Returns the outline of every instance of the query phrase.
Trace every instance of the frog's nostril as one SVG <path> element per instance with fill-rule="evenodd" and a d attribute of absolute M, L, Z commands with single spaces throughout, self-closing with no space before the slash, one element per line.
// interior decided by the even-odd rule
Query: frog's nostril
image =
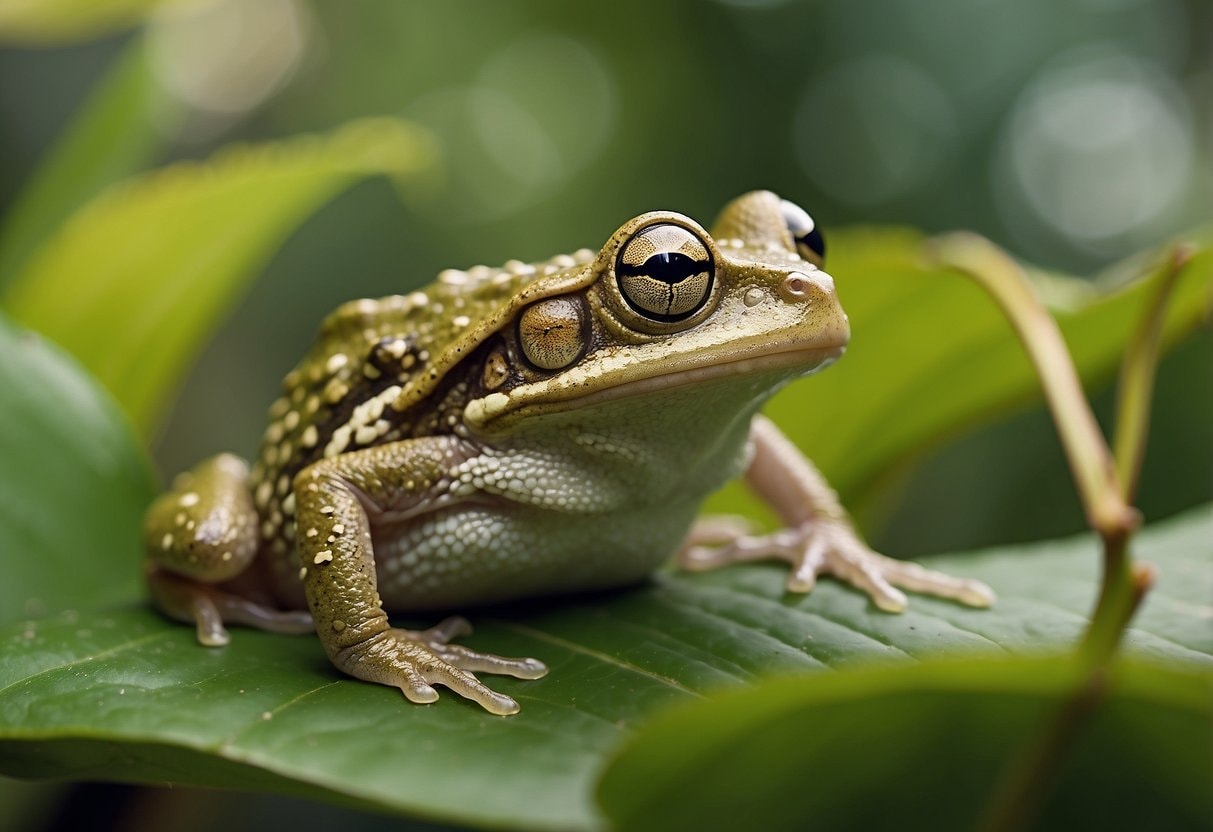
<path fill-rule="evenodd" d="M 813 288 L 813 282 L 807 274 L 800 272 L 791 272 L 785 277 L 781 287 L 781 292 L 787 302 L 803 302 L 808 301 Z"/>
<path fill-rule="evenodd" d="M 780 287 L 781 294 L 786 302 L 808 302 L 815 293 L 827 295 L 832 294 L 832 287 L 830 278 L 822 272 L 814 270 L 811 275 L 799 271 L 790 272 L 784 279 Z"/>
<path fill-rule="evenodd" d="M 797 298 L 803 297 L 807 295 L 809 287 L 808 281 L 806 276 L 797 272 L 793 272 L 785 278 L 783 286 L 785 293 L 792 297 Z"/>

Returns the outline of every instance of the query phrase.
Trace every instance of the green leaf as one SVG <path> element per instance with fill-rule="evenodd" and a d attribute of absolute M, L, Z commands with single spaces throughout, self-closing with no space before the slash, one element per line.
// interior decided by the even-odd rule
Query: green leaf
<path fill-rule="evenodd" d="M 190 628 L 168 623 L 143 607 L 23 623 L 0 631 L 0 773 L 30 777 L 67 777 L 268 789 L 480 826 L 534 829 L 593 829 L 603 821 L 593 802 L 593 783 L 615 749 L 660 710 L 777 674 L 800 674 L 868 662 L 897 665 L 959 652 L 1024 654 L 1070 644 L 1080 634 L 1096 591 L 1098 548 L 1090 536 L 1076 539 L 930 559 L 931 565 L 987 580 L 1001 596 L 994 610 L 978 611 L 915 596 L 905 615 L 878 614 L 858 593 L 826 580 L 807 597 L 784 595 L 784 569 L 763 564 L 693 575 L 665 573 L 635 590 L 479 613 L 472 644 L 483 650 L 542 658 L 552 669 L 548 677 L 534 682 L 493 678 L 492 686 L 518 699 L 523 711 L 516 717 L 494 718 L 447 692 L 435 706 L 412 706 L 395 690 L 345 679 L 330 667 L 316 639 L 283 637 L 239 629 L 226 649 L 199 648 Z M 1160 580 L 1127 640 L 1135 656 L 1188 668 L 1213 668 L 1213 635 L 1208 626 L 1208 509 L 1147 529 L 1135 549 L 1159 567 Z M 855 745 L 851 753 L 871 756 L 873 743 Z M 873 692 L 857 681 L 856 697 Z"/>
<path fill-rule="evenodd" d="M 0 42 L 14 44 L 47 46 L 98 37 L 139 23 L 160 8 L 183 4 L 187 0 L 6 0 L 0 7 Z"/>
<path fill-rule="evenodd" d="M 81 209 L 33 257 L 6 297 L 14 318 L 61 343 L 101 380 L 145 432 L 154 424 L 172 388 L 221 317 L 293 229 L 320 206 L 353 183 L 375 173 L 409 178 L 432 166 L 435 156 L 427 135 L 407 123 L 385 119 L 356 121 L 324 137 L 306 136 L 263 145 L 230 147 L 204 163 L 181 163 L 112 188 Z"/>
<path fill-rule="evenodd" d="M 852 325 L 852 342 L 837 365 L 778 394 L 766 411 L 814 461 L 852 509 L 860 511 L 885 476 L 946 437 L 1005 411 L 1040 399 L 1040 387 L 1030 363 L 1004 317 L 984 291 L 963 275 L 927 265 L 930 239 L 907 229 L 845 229 L 831 238 L 830 270 Z M 1051 277 L 1040 286 L 1058 321 L 1082 380 L 1091 388 L 1112 379 L 1126 344 L 1161 273 L 1149 267 L 1165 260 L 1162 252 L 1118 266 L 1115 273 L 1142 278 L 1107 289 L 1075 279 Z M 1163 329 L 1163 345 L 1170 345 L 1194 328 L 1209 310 L 1213 296 L 1213 252 L 1206 243 L 1193 243 L 1193 256 L 1182 266 Z M 763 509 L 736 484 L 713 496 L 707 508 L 765 516 Z"/>
<path fill-rule="evenodd" d="M 184 111 L 178 100 L 164 93 L 150 66 L 143 38 L 133 40 L 91 95 L 82 111 L 41 161 L 37 171 L 6 213 L 0 235 L 0 285 L 15 275 L 33 251 L 75 210 L 110 184 L 142 168 L 157 155 L 169 139 Z"/>
<path fill-rule="evenodd" d="M 1017 657 L 870 669 L 815 679 L 782 680 L 681 709 L 654 724 L 624 750 L 605 772 L 599 794 L 607 814 L 620 830 L 655 830 L 751 827 L 767 830 L 836 829 L 975 829 L 989 817 L 989 802 L 1016 756 L 1048 724 L 1077 682 L 1074 662 Z M 1208 828 L 1208 772 L 1213 771 L 1213 747 L 1206 741 L 1213 716 L 1213 676 L 1132 663 L 1116 667 L 1055 788 L 1040 797 L 1045 806 L 1033 829 L 1173 829 Z"/>
<path fill-rule="evenodd" d="M 20 331 L 0 316 L 0 487 L 0 558 L 5 576 L 0 582 L 0 624 L 74 606 L 92 606 L 130 598 L 138 589 L 141 512 L 155 491 L 150 467 L 123 414 L 69 357 L 34 333 Z"/>

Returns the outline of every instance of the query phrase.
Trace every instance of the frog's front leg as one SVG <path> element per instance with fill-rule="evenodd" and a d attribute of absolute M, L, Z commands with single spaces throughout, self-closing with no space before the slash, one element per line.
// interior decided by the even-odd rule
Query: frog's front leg
<path fill-rule="evenodd" d="M 896 587 L 956 600 L 972 606 L 985 607 L 993 603 L 995 595 L 985 584 L 975 580 L 957 578 L 872 551 L 859 537 L 835 494 L 818 471 L 769 419 L 756 415 L 751 426 L 752 457 L 745 476 L 747 482 L 778 514 L 787 527 L 768 535 L 750 536 L 737 527 L 718 523 L 694 529 L 680 556 L 680 564 L 689 569 L 704 570 L 734 562 L 779 558 L 793 564 L 787 583 L 790 591 L 809 592 L 820 574 L 832 574 L 866 592 L 880 609 L 896 613 L 904 610 L 908 599 Z M 702 544 L 721 542 L 719 548 Z"/>
<path fill-rule="evenodd" d="M 378 593 L 371 523 L 401 523 L 454 503 L 447 472 L 469 456 L 466 447 L 455 437 L 427 437 L 398 442 L 319 461 L 300 472 L 294 481 L 298 543 L 306 594 L 318 634 L 333 665 L 357 678 L 397 687 L 414 703 L 431 703 L 439 697 L 432 686 L 439 683 L 499 716 L 515 713 L 520 708 L 512 698 L 491 691 L 473 675 L 476 670 L 534 680 L 547 672 L 545 665 L 534 659 L 515 659 L 483 654 L 449 642 L 453 637 L 471 632 L 466 620 L 451 618 L 431 630 L 420 632 L 391 628 Z"/>
<path fill-rule="evenodd" d="M 230 454 L 222 454 L 203 462 L 176 479 L 171 489 L 152 503 L 145 517 L 145 535 L 148 559 L 147 580 L 155 604 L 168 616 L 195 625 L 199 642 L 207 646 L 223 646 L 230 640 L 223 623 L 238 623 L 276 632 L 298 634 L 312 631 L 311 617 L 303 611 L 283 611 L 220 586 L 244 573 L 256 556 L 259 543 L 258 517 L 248 486 L 248 469 L 244 461 Z"/>

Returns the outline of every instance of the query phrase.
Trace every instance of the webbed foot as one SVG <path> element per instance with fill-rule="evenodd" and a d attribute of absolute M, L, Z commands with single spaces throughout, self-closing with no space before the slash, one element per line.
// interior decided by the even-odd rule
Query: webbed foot
<path fill-rule="evenodd" d="M 423 704 L 435 702 L 439 696 L 433 685 L 442 685 L 496 715 L 509 715 L 519 712 L 519 704 L 510 697 L 493 691 L 476 678 L 475 671 L 535 680 L 545 675 L 548 669 L 543 663 L 531 658 L 508 658 L 480 652 L 450 642 L 455 638 L 470 634 L 472 629 L 466 619 L 452 616 L 429 630 L 415 631 L 393 628 L 379 632 L 359 643 L 331 654 L 334 664 L 356 678 L 399 688 L 410 701 Z"/>

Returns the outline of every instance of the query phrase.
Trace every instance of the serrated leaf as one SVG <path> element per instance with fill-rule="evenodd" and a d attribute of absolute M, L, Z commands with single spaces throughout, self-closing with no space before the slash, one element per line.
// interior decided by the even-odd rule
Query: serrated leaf
<path fill-rule="evenodd" d="M 406 123 L 385 118 L 354 122 L 326 136 L 305 136 L 261 145 L 228 147 L 205 163 L 181 163 L 111 188 L 79 211 L 33 256 L 5 298 L 14 318 L 58 341 L 100 379 L 145 432 L 154 424 L 166 399 L 206 337 L 287 236 L 305 218 L 349 185 L 372 174 L 413 177 L 433 165 L 435 151 L 426 134 Z"/>
<path fill-rule="evenodd" d="M 930 238 L 906 229 L 844 229 L 831 237 L 830 269 L 852 326 L 852 339 L 845 356 L 833 368 L 790 386 L 773 399 L 765 411 L 810 456 L 853 510 L 861 510 L 883 478 L 924 450 L 963 429 L 1040 398 L 1040 387 L 1031 365 L 1002 313 L 978 285 L 963 275 L 929 265 Z M 1084 384 L 1091 388 L 1107 382 L 1118 368 L 1125 345 L 1161 275 L 1155 266 L 1167 259 L 1168 249 L 1118 267 L 1116 273 L 1137 275 L 1139 279 L 1107 288 L 1071 278 L 1051 277 L 1042 293 L 1050 303 Z M 1213 307 L 1213 252 L 1205 242 L 1193 242 L 1192 253 L 1180 270 L 1163 329 L 1163 344 L 1168 346 L 1192 330 Z M 708 509 L 765 515 L 763 510 L 736 484 L 711 498 Z"/>
<path fill-rule="evenodd" d="M 591 798 L 596 777 L 613 751 L 658 711 L 775 674 L 797 674 L 869 662 L 899 665 L 955 652 L 1026 654 L 1071 643 L 1081 631 L 1095 594 L 1098 557 L 1095 541 L 1087 537 L 929 560 L 932 565 L 988 580 L 1001 595 L 997 607 L 983 612 L 915 596 L 905 615 L 879 614 L 856 592 L 825 581 L 807 598 L 784 595 L 782 568 L 758 565 L 699 575 L 665 574 L 634 590 L 473 615 L 478 631 L 470 642 L 482 650 L 540 657 L 552 667 L 548 678 L 533 682 L 494 678 L 491 683 L 523 704 L 518 717 L 494 718 L 448 693 L 435 706 L 412 706 L 394 690 L 345 679 L 329 666 L 317 641 L 237 630 L 230 646 L 217 651 L 196 646 L 191 628 L 170 624 L 143 607 L 43 620 L 0 629 L 0 771 L 12 775 L 186 783 L 277 791 L 358 802 L 367 807 L 488 827 L 528 829 L 594 829 L 603 822 Z M 1203 510 L 1143 532 L 1135 550 L 1158 565 L 1160 578 L 1127 642 L 1135 655 L 1190 668 L 1213 668 L 1213 634 L 1208 630 L 1209 512 Z"/>
<path fill-rule="evenodd" d="M 20 331 L 0 315 L 0 465 L 0 559 L 5 577 L 0 582 L 0 622 L 7 624 L 30 615 L 127 599 L 138 591 L 141 511 L 153 495 L 155 486 L 148 462 L 122 412 L 69 357 L 34 333 Z"/>

